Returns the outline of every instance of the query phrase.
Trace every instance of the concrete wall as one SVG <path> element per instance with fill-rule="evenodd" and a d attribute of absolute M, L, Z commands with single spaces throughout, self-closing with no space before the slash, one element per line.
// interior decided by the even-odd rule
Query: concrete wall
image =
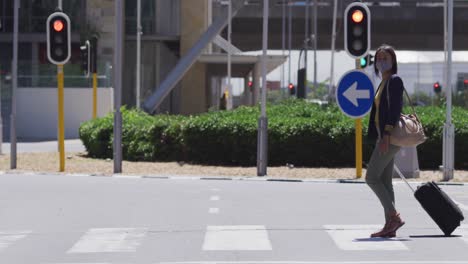
<path fill-rule="evenodd" d="M 58 102 L 57 95 L 57 88 L 19 88 L 17 91 L 17 135 L 19 139 L 34 140 L 48 140 L 57 138 L 57 106 Z M 72 139 L 78 138 L 78 130 L 81 123 L 92 118 L 92 89 L 84 88 L 66 88 L 64 101 L 65 109 L 65 139 Z M 98 88 L 98 116 L 103 116 L 112 111 L 113 88 Z"/>
<path fill-rule="evenodd" d="M 87 19 L 91 27 L 95 27 L 95 30 L 99 32 L 100 36 L 98 46 L 99 62 L 106 61 L 113 63 L 113 57 L 114 29 L 115 21 L 114 8 L 115 0 L 87 0 Z"/>
<path fill-rule="evenodd" d="M 142 43 L 142 48 L 141 85 L 140 96 L 142 104 L 158 87 L 160 83 L 164 80 L 170 71 L 174 68 L 177 63 L 179 58 L 169 49 L 165 43 L 161 42 L 146 41 Z M 126 42 L 126 49 L 123 82 L 123 104 L 134 106 L 136 105 L 136 59 L 135 53 L 136 49 L 136 42 L 128 39 Z M 179 113 L 179 106 L 180 88 L 176 87 L 171 93 L 163 102 L 157 112 L 164 112 Z"/>
<path fill-rule="evenodd" d="M 203 34 L 211 23 L 211 8 L 212 4 L 211 0 L 181 0 L 181 54 L 183 57 Z M 206 112 L 209 106 L 209 90 L 207 87 L 206 65 L 202 63 L 195 63 L 182 79 L 181 96 L 180 105 L 182 114 L 192 114 Z"/>

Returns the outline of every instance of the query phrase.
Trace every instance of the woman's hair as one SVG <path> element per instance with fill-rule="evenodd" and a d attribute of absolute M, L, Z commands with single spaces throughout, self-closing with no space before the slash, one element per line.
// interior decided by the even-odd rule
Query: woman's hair
<path fill-rule="evenodd" d="M 377 64 L 377 54 L 382 51 L 384 51 L 390 55 L 392 59 L 392 66 L 391 70 L 392 74 L 397 74 L 397 61 L 395 52 L 393 47 L 389 45 L 385 44 L 382 44 L 377 50 L 375 54 L 375 58 L 374 69 L 376 74 L 380 73 L 376 66 Z"/>

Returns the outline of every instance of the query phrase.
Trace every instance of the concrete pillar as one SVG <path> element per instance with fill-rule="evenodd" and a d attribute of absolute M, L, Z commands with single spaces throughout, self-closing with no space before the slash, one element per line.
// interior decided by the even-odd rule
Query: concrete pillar
<path fill-rule="evenodd" d="M 402 147 L 395 157 L 395 164 L 400 170 L 403 175 L 407 178 L 419 178 L 420 173 L 418 160 L 417 149 L 416 147 Z M 393 177 L 395 178 L 399 178 L 399 176 L 394 170 Z"/>
<path fill-rule="evenodd" d="M 181 49 L 181 56 L 184 56 L 196 42 L 206 30 L 211 23 L 211 0 L 181 0 L 181 41 L 180 45 Z M 205 64 L 196 62 L 186 74 L 182 80 L 182 89 L 180 101 L 181 101 L 180 109 L 182 114 L 189 114 L 202 113 L 207 111 L 209 106 L 208 97 L 209 99 L 209 93 L 208 84 L 206 78 L 206 74 L 207 68 Z"/>
<path fill-rule="evenodd" d="M 252 105 L 255 105 L 259 103 L 260 97 L 261 76 L 261 67 L 260 58 L 259 56 L 259 60 L 255 65 L 253 71 L 253 85 L 254 89 L 252 97 Z"/>

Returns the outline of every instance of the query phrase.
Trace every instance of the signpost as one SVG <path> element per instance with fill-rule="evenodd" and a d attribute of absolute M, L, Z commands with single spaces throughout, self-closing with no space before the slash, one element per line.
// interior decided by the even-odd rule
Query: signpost
<path fill-rule="evenodd" d="M 362 126 L 361 117 L 365 116 L 371 110 L 374 97 L 374 85 L 369 76 L 364 72 L 357 70 L 353 70 L 346 73 L 339 81 L 336 93 L 336 101 L 342 112 L 346 115 L 354 119 L 356 123 L 356 174 L 357 178 L 362 178 Z"/>

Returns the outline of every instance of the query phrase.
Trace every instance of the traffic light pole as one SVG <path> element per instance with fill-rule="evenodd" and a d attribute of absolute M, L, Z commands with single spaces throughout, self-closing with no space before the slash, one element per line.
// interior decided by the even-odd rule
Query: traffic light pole
<path fill-rule="evenodd" d="M 356 173 L 356 177 L 361 179 L 362 175 L 362 118 L 358 118 L 356 119 L 355 120 L 355 147 Z M 360 59 L 356 59 L 355 64 L 356 62 L 356 69 L 361 69 L 360 64 Z"/>
<path fill-rule="evenodd" d="M 227 85 L 226 90 L 228 91 L 228 95 L 226 98 L 226 109 L 230 111 L 233 107 L 233 103 L 232 84 L 231 80 L 232 76 L 232 50 L 230 47 L 227 52 L 227 76 L 228 74 Z M 229 0 L 228 7 L 228 29 L 227 36 L 229 45 L 231 48 L 232 42 L 232 0 Z"/>
<path fill-rule="evenodd" d="M 292 44 L 292 5 L 289 0 L 288 3 L 288 51 L 289 49 L 288 56 L 288 85 L 291 84 L 292 81 L 291 76 L 292 72 L 291 71 L 291 62 Z"/>
<path fill-rule="evenodd" d="M 90 57 L 89 64 L 92 74 L 93 95 L 93 119 L 98 117 L 97 116 L 97 106 L 98 108 L 97 99 L 98 95 L 97 94 L 98 79 L 97 78 L 97 44 L 98 40 L 96 35 L 91 38 L 90 44 L 91 43 L 90 47 L 89 52 Z"/>
<path fill-rule="evenodd" d="M 97 118 L 97 73 L 95 72 L 92 73 L 93 92 L 93 116 L 92 114 L 93 119 Z"/>
<path fill-rule="evenodd" d="M 448 0 L 447 13 L 447 19 L 448 17 L 447 25 L 448 26 L 447 33 L 447 42 L 446 81 L 446 89 L 445 87 L 447 104 L 446 105 L 446 122 L 444 126 L 443 151 L 443 177 L 445 181 L 453 179 L 454 175 L 454 160 L 455 128 L 452 122 L 452 87 L 451 83 L 452 69 L 452 59 L 453 37 L 453 0 Z"/>
<path fill-rule="evenodd" d="M 14 24 L 13 47 L 12 78 L 12 106 L 10 121 L 10 169 L 17 169 L 17 148 L 16 125 L 16 94 L 17 86 L 18 54 L 18 37 L 19 15 L 19 10 L 20 6 L 19 4 L 19 0 L 15 0 L 14 5 Z"/>
<path fill-rule="evenodd" d="M 141 37 L 142 33 L 141 16 L 141 0 L 137 0 L 137 34 L 136 38 L 137 42 L 137 47 L 136 68 L 136 106 L 139 110 L 141 107 L 141 94 L 140 96 L 141 88 Z"/>
<path fill-rule="evenodd" d="M 59 162 L 59 171 L 64 173 L 65 167 L 65 160 L 64 137 L 64 78 L 63 65 L 57 65 L 57 72 L 58 94 L 58 141 L 60 161 Z"/>
<path fill-rule="evenodd" d="M 333 97 L 332 95 L 333 93 L 334 71 L 334 59 L 335 51 L 336 33 L 336 29 L 337 9 L 337 0 L 334 0 L 333 15 L 332 34 L 331 53 L 330 82 L 329 84 L 328 97 L 329 104 Z"/>
<path fill-rule="evenodd" d="M 263 52 L 261 68 L 262 68 L 262 77 L 261 100 L 261 115 L 259 119 L 259 126 L 257 148 L 257 176 L 267 176 L 268 150 L 267 151 L 268 144 L 268 120 L 266 112 L 266 102 L 267 84 L 266 77 L 267 73 L 266 70 L 266 66 L 268 43 L 268 20 L 269 4 L 269 0 L 264 0 L 263 3 L 264 7 L 263 12 Z"/>
<path fill-rule="evenodd" d="M 317 50 L 318 44 L 317 46 L 318 34 L 318 24 L 317 26 L 318 20 L 318 1 L 316 0 L 314 0 L 314 35 L 313 39 L 314 47 L 314 91 L 317 91 L 318 86 L 317 83 Z"/>
<path fill-rule="evenodd" d="M 114 135 L 113 149 L 114 169 L 114 173 L 122 173 L 122 113 L 120 112 L 121 102 L 122 76 L 123 52 L 123 11 L 122 0 L 115 0 L 115 26 L 114 49 L 115 47 L 114 58 L 114 104 L 115 109 L 114 118 L 114 127 L 113 131 Z"/>

